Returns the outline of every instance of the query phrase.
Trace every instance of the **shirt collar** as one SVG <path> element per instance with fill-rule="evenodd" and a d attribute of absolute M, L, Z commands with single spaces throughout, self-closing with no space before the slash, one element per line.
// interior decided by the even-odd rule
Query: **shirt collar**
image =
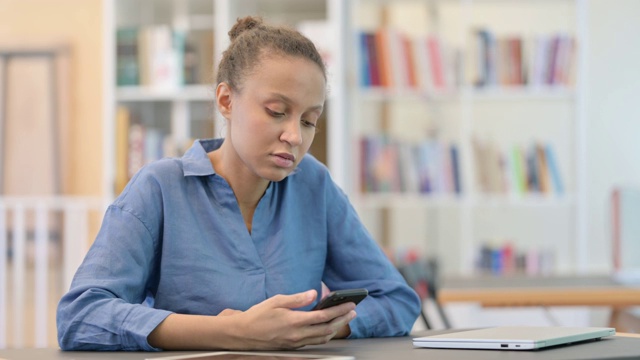
<path fill-rule="evenodd" d="M 183 166 L 184 176 L 206 176 L 215 174 L 215 171 L 207 154 L 209 152 L 219 148 L 225 139 L 208 139 L 206 140 L 196 140 L 193 144 L 187 151 L 181 159 Z"/>

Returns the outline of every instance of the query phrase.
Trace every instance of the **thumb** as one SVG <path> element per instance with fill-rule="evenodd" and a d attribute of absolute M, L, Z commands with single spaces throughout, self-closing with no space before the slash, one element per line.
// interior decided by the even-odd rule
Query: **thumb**
<path fill-rule="evenodd" d="M 288 295 L 277 295 L 269 299 L 270 305 L 276 308 L 287 308 L 291 309 L 303 307 L 311 304 L 316 299 L 317 295 L 317 291 L 312 289 L 304 292 Z"/>

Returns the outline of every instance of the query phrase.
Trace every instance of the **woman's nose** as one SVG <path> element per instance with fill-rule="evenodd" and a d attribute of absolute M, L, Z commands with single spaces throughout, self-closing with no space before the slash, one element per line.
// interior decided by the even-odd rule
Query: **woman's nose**
<path fill-rule="evenodd" d="M 294 146 L 299 146 L 302 142 L 302 133 L 301 122 L 298 118 L 287 121 L 287 124 L 281 136 L 281 140 L 285 141 Z"/>

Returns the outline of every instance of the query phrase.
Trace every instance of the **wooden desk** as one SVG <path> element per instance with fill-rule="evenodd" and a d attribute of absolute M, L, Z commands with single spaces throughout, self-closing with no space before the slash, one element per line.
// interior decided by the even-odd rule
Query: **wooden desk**
<path fill-rule="evenodd" d="M 631 306 L 640 306 L 640 286 L 635 287 L 622 285 L 605 276 L 566 277 L 484 276 L 482 277 L 456 278 L 445 279 L 440 287 L 438 294 L 438 301 L 442 304 L 457 302 L 473 302 L 478 303 L 485 307 L 550 306 L 607 306 L 613 309 L 610 325 L 624 331 L 638 331 L 634 329 L 622 328 L 615 321 L 624 313 L 624 309 Z"/>
<path fill-rule="evenodd" d="M 472 359 L 476 360 L 503 359 L 529 360 L 570 359 L 580 360 L 585 359 L 625 359 L 640 358 L 640 338 L 614 336 L 598 341 L 533 351 L 464 350 L 413 348 L 412 337 L 347 340 L 335 340 L 320 346 L 310 346 L 292 352 L 302 354 L 350 355 L 357 359 L 376 360 L 387 360 L 391 359 L 414 360 L 436 359 L 441 360 Z M 49 360 L 74 359 L 78 360 L 109 359 L 140 360 L 155 357 L 172 356 L 180 354 L 195 354 L 203 352 L 162 352 L 158 353 L 138 352 L 63 352 L 57 349 L 16 349 L 14 350 L 0 350 L 0 359 L 15 360 Z M 430 331 L 413 334 L 416 336 L 423 336 L 427 334 L 443 333 L 445 331 Z"/>
<path fill-rule="evenodd" d="M 481 277 L 455 278 L 445 279 L 438 292 L 438 300 L 444 304 L 452 302 L 475 302 L 487 307 L 496 306 L 604 306 L 619 307 L 640 306 L 640 287 L 628 287 L 615 282 L 610 278 L 602 276 L 578 277 L 542 277 L 508 276 L 494 277 Z"/>

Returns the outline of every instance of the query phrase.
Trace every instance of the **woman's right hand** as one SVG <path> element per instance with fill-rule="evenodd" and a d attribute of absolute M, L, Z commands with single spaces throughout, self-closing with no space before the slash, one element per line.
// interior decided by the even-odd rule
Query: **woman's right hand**
<path fill-rule="evenodd" d="M 305 292 L 289 295 L 277 295 L 262 302 L 241 313 L 227 314 L 237 320 L 232 334 L 239 342 L 239 348 L 244 350 L 293 349 L 302 347 L 306 345 L 321 344 L 328 342 L 356 316 L 354 303 L 347 303 L 321 310 L 311 311 L 301 311 L 296 309 L 312 304 L 318 295 L 314 289 Z"/>

